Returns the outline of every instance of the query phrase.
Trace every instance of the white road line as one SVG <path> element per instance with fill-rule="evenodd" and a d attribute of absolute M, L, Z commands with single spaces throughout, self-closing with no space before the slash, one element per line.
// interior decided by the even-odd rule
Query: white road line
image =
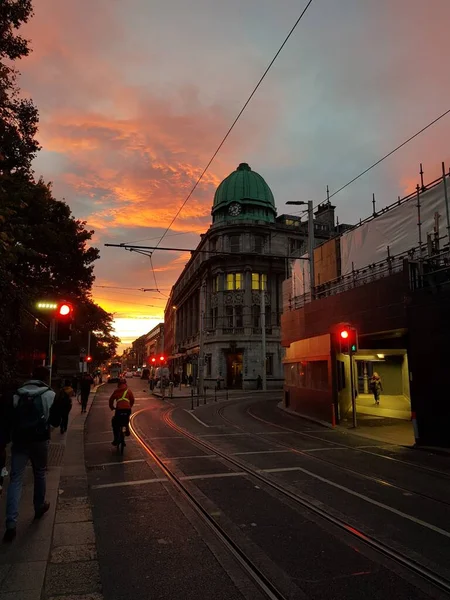
<path fill-rule="evenodd" d="M 185 476 L 178 477 L 181 481 L 195 480 L 205 479 L 224 478 L 229 477 L 244 476 L 248 474 L 244 472 L 226 472 L 224 473 L 202 474 L 197 475 Z"/>
<path fill-rule="evenodd" d="M 252 435 L 248 433 L 217 433 L 215 434 L 208 434 L 197 436 L 200 438 L 212 437 L 216 437 L 221 436 L 221 437 L 228 436 L 239 436 Z"/>
<path fill-rule="evenodd" d="M 133 481 L 119 482 L 95 485 L 91 486 L 92 490 L 106 489 L 118 487 L 127 487 L 137 485 L 143 485 L 157 483 L 162 483 L 170 481 L 166 478 L 154 478 L 150 479 L 138 480 Z M 196 480 L 230 477 L 245 476 L 246 472 L 227 472 L 223 473 L 217 473 L 200 475 L 182 476 L 178 478 L 183 481 Z"/>
<path fill-rule="evenodd" d="M 289 453 L 293 451 L 289 449 L 285 449 L 287 450 L 272 450 L 256 451 L 236 452 L 231 455 L 236 456 L 243 455 L 264 454 L 268 454 L 285 453 Z"/>
<path fill-rule="evenodd" d="M 139 480 L 113 483 L 96 485 L 91 486 L 92 491 L 93 490 L 106 489 L 118 487 L 126 487 L 130 486 L 157 483 L 163 483 L 169 480 L 166 478 L 153 478 L 151 479 Z"/>
<path fill-rule="evenodd" d="M 189 410 L 185 410 L 185 412 L 191 416 L 198 422 L 205 427 L 209 428 L 210 427 L 209 425 L 205 423 L 196 416 L 193 412 Z"/>
<path fill-rule="evenodd" d="M 214 458 L 218 456 L 215 454 L 207 454 L 203 455 L 184 456 L 166 457 L 162 458 L 163 462 L 169 462 L 173 460 L 191 459 L 206 458 Z"/>
<path fill-rule="evenodd" d="M 309 471 L 301 467 L 285 467 L 287 468 L 264 469 L 259 471 L 265 473 L 272 473 L 294 471 L 300 471 L 312 477 L 329 485 L 361 499 L 369 503 L 379 507 L 408 520 L 431 530 L 444 536 L 450 539 L 450 532 L 449 532 L 413 516 L 403 512 L 383 503 L 377 501 L 363 494 L 357 492 L 323 477 Z"/>
<path fill-rule="evenodd" d="M 104 440 L 106 441 L 98 441 L 90 442 L 86 442 L 86 445 L 91 445 L 110 444 L 111 446 L 111 442 L 108 440 Z M 137 440 L 129 438 L 126 442 L 127 444 L 130 443 L 136 443 Z"/>
<path fill-rule="evenodd" d="M 146 462 L 146 459 L 129 459 L 131 460 L 118 461 L 114 462 L 100 463 L 101 464 L 88 465 L 88 469 L 92 469 L 97 467 L 110 466 L 121 465 L 125 464 L 134 463 Z"/>
<path fill-rule="evenodd" d="M 333 450 L 331 451 L 340 450 L 347 450 L 352 449 L 349 447 L 326 447 L 322 448 L 299 449 L 302 453 L 304 452 L 306 453 L 311 452 L 322 451 L 326 451 Z"/>

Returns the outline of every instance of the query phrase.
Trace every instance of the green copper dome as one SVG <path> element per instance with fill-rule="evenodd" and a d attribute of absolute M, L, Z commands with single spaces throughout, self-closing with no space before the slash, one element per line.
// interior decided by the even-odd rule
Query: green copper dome
<path fill-rule="evenodd" d="M 220 220 L 228 215 L 229 217 L 247 219 L 251 218 L 273 222 L 276 214 L 275 203 L 273 193 L 261 175 L 251 170 L 250 166 L 245 163 L 241 163 L 236 170 L 223 180 L 217 189 L 214 198 L 212 213 L 214 217 L 214 221 Z M 231 210 L 231 215 L 227 214 L 231 205 L 235 206 L 237 203 L 239 206 L 239 212 Z"/>

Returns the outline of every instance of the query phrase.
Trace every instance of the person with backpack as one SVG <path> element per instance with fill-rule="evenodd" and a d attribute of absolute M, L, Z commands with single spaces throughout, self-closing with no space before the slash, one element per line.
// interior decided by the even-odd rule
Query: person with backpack
<path fill-rule="evenodd" d="M 6 516 L 6 530 L 3 538 L 3 542 L 12 542 L 16 535 L 16 528 L 25 471 L 28 461 L 32 464 L 34 480 L 34 494 L 33 499 L 35 515 L 35 519 L 40 519 L 49 510 L 50 504 L 46 500 L 46 473 L 48 450 L 48 444 L 50 437 L 50 425 L 57 428 L 60 419 L 53 407 L 55 392 L 43 381 L 49 378 L 48 370 L 44 367 L 38 367 L 33 374 L 33 378 L 18 388 L 12 399 L 7 426 L 10 432 L 12 442 L 11 455 L 11 467 L 10 480 L 7 491 Z"/>
<path fill-rule="evenodd" d="M 57 394 L 54 401 L 55 412 L 59 413 L 61 421 L 60 422 L 60 433 L 63 434 L 67 431 L 69 414 L 72 408 L 72 396 L 74 391 L 71 385 L 71 381 L 67 379 L 64 381 L 64 385 Z"/>

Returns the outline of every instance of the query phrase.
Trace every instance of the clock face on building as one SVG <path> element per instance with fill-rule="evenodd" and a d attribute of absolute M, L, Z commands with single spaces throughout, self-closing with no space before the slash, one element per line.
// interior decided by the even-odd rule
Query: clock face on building
<path fill-rule="evenodd" d="M 236 216 L 240 214 L 242 209 L 240 205 L 236 203 L 232 203 L 229 208 L 229 214 L 233 216 Z"/>

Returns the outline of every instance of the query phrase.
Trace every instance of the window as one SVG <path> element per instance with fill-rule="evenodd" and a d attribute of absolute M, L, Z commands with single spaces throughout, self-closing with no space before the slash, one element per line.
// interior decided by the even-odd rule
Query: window
<path fill-rule="evenodd" d="M 215 238 L 210 240 L 210 251 L 215 252 L 217 249 L 217 238 Z"/>
<path fill-rule="evenodd" d="M 235 305 L 235 326 L 239 328 L 243 327 L 243 308 L 241 305 L 237 305 L 236 307 Z"/>
<path fill-rule="evenodd" d="M 243 289 L 243 274 L 241 273 L 229 273 L 228 275 L 227 273 L 226 285 L 226 289 L 229 290 L 238 290 Z"/>
<path fill-rule="evenodd" d="M 229 236 L 229 240 L 230 252 L 239 252 L 240 250 L 240 236 L 238 235 L 231 235 L 233 236 Z"/>
<path fill-rule="evenodd" d="M 233 328 L 233 319 L 234 315 L 233 306 L 226 306 L 225 309 L 225 320 L 224 327 L 227 328 Z"/>
<path fill-rule="evenodd" d="M 255 236 L 254 239 L 254 246 L 253 251 L 259 254 L 263 253 L 264 247 L 264 243 L 265 241 L 263 236 Z"/>
<path fill-rule="evenodd" d="M 211 364 L 212 356 L 210 355 L 205 355 L 205 371 L 206 377 L 210 377 L 211 375 Z"/>
<path fill-rule="evenodd" d="M 255 328 L 260 328 L 260 314 L 261 314 L 259 305 L 253 305 L 252 308 L 252 327 Z"/>
<path fill-rule="evenodd" d="M 218 315 L 218 308 L 216 307 L 212 309 L 211 309 L 210 313 L 211 317 L 211 329 L 215 329 L 217 327 Z"/>
<path fill-rule="evenodd" d="M 213 278 L 213 292 L 218 292 L 219 290 L 220 280 L 220 276 L 218 275 Z"/>
<path fill-rule="evenodd" d="M 266 357 L 266 375 L 270 376 L 273 375 L 273 355 L 271 354 L 267 354 Z"/>
<path fill-rule="evenodd" d="M 267 290 L 267 274 L 252 273 L 252 290 Z"/>
<path fill-rule="evenodd" d="M 301 250 L 304 246 L 304 241 L 301 239 L 295 238 L 290 238 L 289 241 L 289 252 L 292 253 L 298 250 Z"/>

